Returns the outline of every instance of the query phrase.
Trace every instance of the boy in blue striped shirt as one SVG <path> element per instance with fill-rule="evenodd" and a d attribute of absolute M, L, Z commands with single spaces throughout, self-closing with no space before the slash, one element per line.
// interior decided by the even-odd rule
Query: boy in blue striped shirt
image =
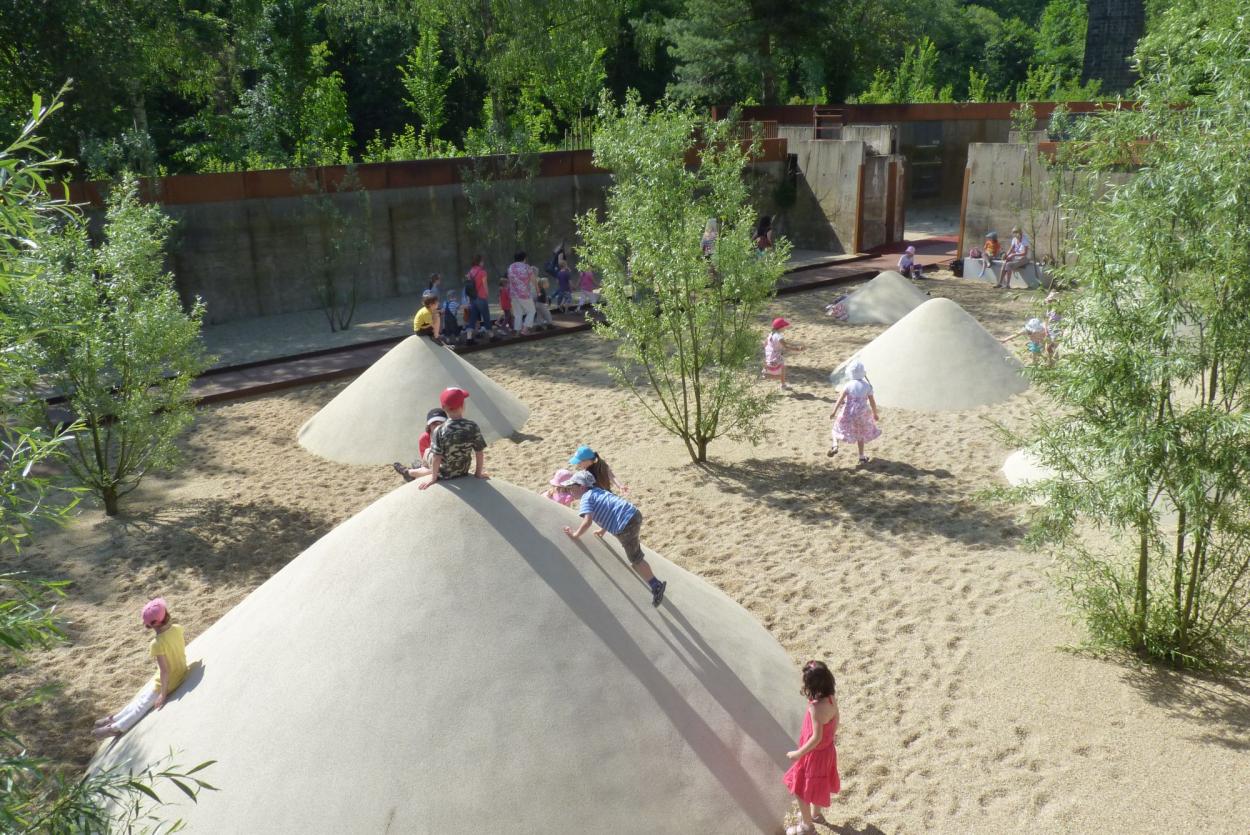
<path fill-rule="evenodd" d="M 593 476 L 589 471 L 582 470 L 574 474 L 564 485 L 572 495 L 573 501 L 579 502 L 578 511 L 583 521 L 576 531 L 568 526 L 563 527 L 564 532 L 574 540 L 579 539 L 590 527 L 592 522 L 598 525 L 595 535 L 602 538 L 605 533 L 610 533 L 618 538 L 633 568 L 648 584 L 652 592 L 652 604 L 657 606 L 662 602 L 667 584 L 656 577 L 646 560 L 639 541 L 640 531 L 643 519 L 641 512 L 627 500 L 597 486 Z"/>

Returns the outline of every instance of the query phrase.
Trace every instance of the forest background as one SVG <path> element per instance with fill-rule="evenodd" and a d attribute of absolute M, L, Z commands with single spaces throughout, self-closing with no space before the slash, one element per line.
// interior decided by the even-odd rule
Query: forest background
<path fill-rule="evenodd" d="M 630 87 L 651 103 L 665 96 L 702 105 L 919 101 L 1076 100 L 1098 96 L 1098 79 L 1081 82 L 1087 12 L 1085 0 L 818 0 L 50 0 L 0 0 L 0 30 L 21 34 L 0 46 L 0 128 L 13 135 L 28 116 L 32 93 L 51 93 L 73 78 L 65 109 L 49 130 L 48 145 L 77 160 L 76 178 L 108 178 L 128 169 L 143 174 L 227 171 L 587 147 L 593 130 L 589 120 L 603 88 L 620 100 Z M 1147 2 L 1148 27 L 1167 0 Z"/>

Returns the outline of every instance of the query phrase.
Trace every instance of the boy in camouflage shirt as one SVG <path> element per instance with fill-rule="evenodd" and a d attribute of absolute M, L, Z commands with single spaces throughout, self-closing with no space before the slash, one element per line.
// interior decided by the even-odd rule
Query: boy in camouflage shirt
<path fill-rule="evenodd" d="M 418 488 L 424 490 L 439 480 L 469 475 L 470 463 L 474 464 L 474 476 L 478 478 L 489 478 L 484 471 L 484 451 L 486 444 L 477 424 L 463 416 L 465 401 L 469 395 L 465 390 L 453 387 L 443 390 L 439 401 L 449 417 L 432 435 L 430 446 L 432 472 L 418 482 Z"/>

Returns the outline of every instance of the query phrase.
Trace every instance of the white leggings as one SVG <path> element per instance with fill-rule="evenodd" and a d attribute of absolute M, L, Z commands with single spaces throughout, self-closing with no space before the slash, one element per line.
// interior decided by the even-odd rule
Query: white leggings
<path fill-rule="evenodd" d="M 140 690 L 124 708 L 114 714 L 112 727 L 123 733 L 128 731 L 154 707 L 160 692 L 149 682 Z"/>
<path fill-rule="evenodd" d="M 532 325 L 535 313 L 535 304 L 533 298 L 523 299 L 514 297 L 512 300 L 514 323 L 514 330 L 518 332 Z"/>

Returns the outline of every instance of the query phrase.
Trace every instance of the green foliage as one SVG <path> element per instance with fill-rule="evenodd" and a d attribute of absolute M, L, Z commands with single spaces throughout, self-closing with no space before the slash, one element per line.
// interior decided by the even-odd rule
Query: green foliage
<path fill-rule="evenodd" d="M 1250 232 L 1250 78 L 1250 21 L 1229 5 L 1182 0 L 1142 42 L 1136 53 L 1143 80 L 1134 91 L 1140 109 L 1112 111 L 1081 121 L 1069 161 L 1084 177 L 1062 202 L 1073 261 L 1060 275 L 1082 286 L 1064 305 L 1064 351 L 1056 367 L 1035 372 L 1042 399 L 1056 406 L 1064 420 L 1038 423 L 1035 435 L 1022 439 L 1059 477 L 1015 492 L 1042 502 L 1032 513 L 1033 540 L 1058 543 L 1069 586 L 1095 640 L 1179 666 L 1214 666 L 1245 661 L 1250 648 L 1250 277 L 1244 266 L 1245 243 Z M 1092 527 L 1111 537 L 1108 545 L 1084 535 Z"/>
<path fill-rule="evenodd" d="M 1016 97 L 1018 101 L 1034 101 L 1065 102 L 1098 100 L 1100 94 L 1101 82 L 1095 78 L 1083 85 L 1077 78 L 1064 79 L 1057 68 L 1046 66 L 1035 66 L 1029 68 L 1026 78 L 1017 88 Z"/>
<path fill-rule="evenodd" d="M 666 105 L 650 110 L 631 95 L 620 109 L 602 100 L 594 146 L 594 162 L 614 174 L 603 220 L 591 211 L 579 219 L 583 258 L 602 276 L 601 294 L 606 320 L 595 325 L 596 333 L 617 343 L 618 377 L 663 429 L 683 439 L 692 461 L 705 462 L 709 443 L 724 435 L 758 438 L 768 403 L 748 369 L 756 364 L 764 335 L 756 323 L 785 268 L 790 246 L 784 239 L 773 250 L 758 253 L 751 238 L 757 214 L 750 204 L 743 172 L 748 157 L 735 137 L 735 122 L 711 122 L 680 106 Z M 709 217 L 720 219 L 720 234 L 710 260 L 703 255 L 700 236 Z M 687 168 L 687 153 L 696 151 L 700 164 Z"/>
<path fill-rule="evenodd" d="M 468 207 L 467 225 L 481 248 L 490 270 L 498 274 L 516 250 L 535 251 L 548 233 L 535 213 L 536 193 L 534 182 L 539 170 L 539 159 L 532 125 L 517 117 L 504 121 L 494 120 L 494 103 L 488 97 L 483 106 L 483 119 L 487 125 L 485 129 L 471 132 L 466 139 L 466 151 L 471 157 L 461 168 L 462 186 Z"/>
<path fill-rule="evenodd" d="M 1034 67 L 1050 69 L 1057 78 L 1058 83 L 1079 82 L 1082 70 L 1088 17 L 1087 3 L 1082 0 L 1050 0 L 1043 10 L 1039 25 L 1034 58 Z"/>
<path fill-rule="evenodd" d="M 936 86 L 938 53 L 936 45 L 925 35 L 918 42 L 905 50 L 902 61 L 896 71 L 878 70 L 867 90 L 858 97 L 860 103 L 915 103 L 949 101 L 953 100 L 951 86 L 938 90 Z"/>
<path fill-rule="evenodd" d="M 421 21 L 421 28 L 417 44 L 408 55 L 405 64 L 400 67 L 403 84 L 408 94 L 405 103 L 421 121 L 421 145 L 428 150 L 438 141 L 440 132 L 444 126 L 446 95 L 451 82 L 450 74 L 441 64 L 442 51 L 439 46 L 439 28 L 442 22 L 439 16 L 427 10 Z"/>
<path fill-rule="evenodd" d="M 190 383 L 208 364 L 198 339 L 203 306 L 198 302 L 185 314 L 170 274 L 163 271 L 165 241 L 172 224 L 156 207 L 139 203 L 136 180 L 128 177 L 113 190 L 108 202 L 103 245 L 93 248 L 84 224 L 72 223 L 45 239 L 39 257 L 41 280 L 23 283 L 14 302 L 14 318 L 24 331 L 18 354 L 26 365 L 25 380 L 30 401 L 38 403 L 46 387 L 61 392 L 83 425 L 70 446 L 69 465 L 79 480 L 102 497 L 108 514 L 117 513 L 119 497 L 133 490 L 148 471 L 171 468 L 178 455 L 174 440 L 192 422 L 194 405 L 187 400 Z"/>

